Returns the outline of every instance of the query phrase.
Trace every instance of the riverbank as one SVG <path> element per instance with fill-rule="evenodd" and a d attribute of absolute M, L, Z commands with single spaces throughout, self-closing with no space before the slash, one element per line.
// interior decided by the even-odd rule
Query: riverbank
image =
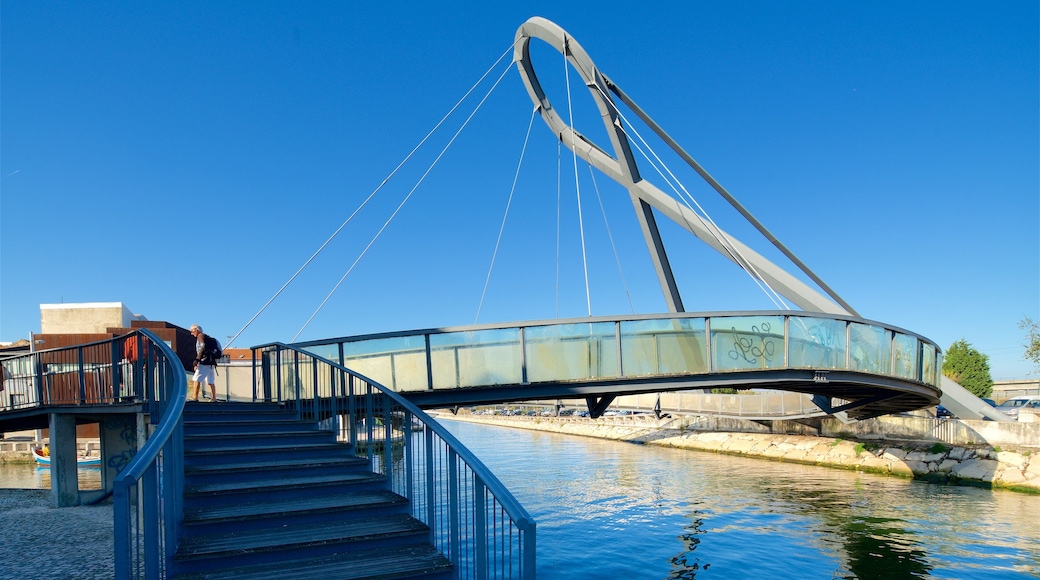
<path fill-rule="evenodd" d="M 1024 449 L 1004 449 L 987 445 L 955 446 L 945 444 L 867 440 L 860 441 L 808 435 L 707 431 L 691 429 L 694 417 L 681 417 L 659 420 L 649 415 L 592 420 L 567 418 L 483 415 L 438 413 L 437 419 L 456 420 L 541 431 L 750 457 L 925 480 L 940 483 L 983 486 L 1040 494 L 1040 450 Z"/>

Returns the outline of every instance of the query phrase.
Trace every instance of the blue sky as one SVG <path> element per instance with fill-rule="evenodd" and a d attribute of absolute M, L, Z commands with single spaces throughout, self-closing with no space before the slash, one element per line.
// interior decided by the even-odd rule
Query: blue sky
<path fill-rule="evenodd" d="M 918 332 L 944 347 L 962 337 L 987 354 L 997 380 L 1037 374 L 1022 358 L 1022 317 L 1040 318 L 1040 248 L 1038 8 L 1036 2 L 804 2 L 524 3 L 3 2 L 0 16 L 0 340 L 11 341 L 39 331 L 40 303 L 121 301 L 150 319 L 201 324 L 220 339 L 235 334 L 373 190 L 511 44 L 518 26 L 533 14 L 550 18 L 570 32 L 604 71 L 802 259 L 864 316 Z M 511 67 L 474 118 L 300 337 L 305 339 L 473 323 L 533 107 L 514 68 L 504 60 L 489 78 Z M 552 133 L 536 118 L 478 322 L 584 317 L 587 312 L 572 157 L 562 155 L 559 302 L 556 293 L 557 145 Z M 383 224 L 490 86 L 489 80 L 237 341 L 236 347 L 293 338 Z M 665 310 L 626 192 L 578 161 L 593 315 Z M 663 234 L 688 311 L 772 309 L 773 305 L 743 273 L 662 218 Z M 688 169 L 665 159 L 720 225 L 777 262 L 783 260 Z M 557 107 L 566 110 L 563 60 L 536 41 L 535 65 Z M 587 93 L 573 85 L 574 125 L 607 147 Z M 595 193 L 598 187 L 626 283 L 622 281 Z M 641 160 L 645 177 L 664 185 Z"/>

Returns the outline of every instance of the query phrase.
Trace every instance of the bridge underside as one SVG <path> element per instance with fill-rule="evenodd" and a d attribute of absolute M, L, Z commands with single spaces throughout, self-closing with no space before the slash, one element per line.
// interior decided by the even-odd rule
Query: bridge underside
<path fill-rule="evenodd" d="M 846 412 L 850 419 L 861 420 L 888 414 L 910 411 L 939 404 L 940 393 L 937 388 L 881 376 L 846 371 L 782 370 L 671 377 L 652 377 L 636 379 L 571 382 L 550 382 L 522 385 L 501 385 L 399 393 L 423 409 L 496 404 L 543 399 L 586 399 L 593 408 L 595 403 L 615 396 L 714 388 L 748 389 L 759 388 L 811 394 L 822 410 L 828 413 Z"/>

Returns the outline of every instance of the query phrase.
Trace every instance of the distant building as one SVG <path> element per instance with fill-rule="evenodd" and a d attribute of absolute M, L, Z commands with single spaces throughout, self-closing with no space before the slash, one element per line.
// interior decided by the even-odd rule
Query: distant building
<path fill-rule="evenodd" d="M 107 328 L 130 328 L 132 321 L 143 321 L 147 320 L 144 316 L 132 313 L 122 302 L 93 302 L 95 303 L 40 304 L 41 322 L 41 334 L 90 334 L 107 333 Z"/>
<path fill-rule="evenodd" d="M 1030 379 L 995 381 L 993 385 L 993 391 L 992 396 L 995 401 L 1001 402 L 1012 397 L 1031 395 L 1040 395 L 1040 378 Z"/>
<path fill-rule="evenodd" d="M 175 351 L 186 371 L 191 371 L 196 354 L 195 340 L 186 329 L 164 321 L 150 321 L 143 315 L 135 314 L 121 302 L 95 302 L 85 303 L 41 304 L 41 333 L 31 335 L 32 349 L 38 351 L 73 346 L 106 340 L 129 333 L 143 327 L 154 333 Z"/>

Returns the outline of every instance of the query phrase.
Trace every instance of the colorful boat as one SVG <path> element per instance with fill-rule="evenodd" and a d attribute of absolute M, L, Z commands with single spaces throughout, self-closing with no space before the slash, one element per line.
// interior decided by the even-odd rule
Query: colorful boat
<path fill-rule="evenodd" d="M 90 467 L 101 467 L 101 457 L 77 456 L 77 465 L 79 468 Z M 33 456 L 39 466 L 44 467 L 50 467 L 51 459 L 49 455 L 45 455 L 39 450 L 35 448 L 31 448 Z"/>

